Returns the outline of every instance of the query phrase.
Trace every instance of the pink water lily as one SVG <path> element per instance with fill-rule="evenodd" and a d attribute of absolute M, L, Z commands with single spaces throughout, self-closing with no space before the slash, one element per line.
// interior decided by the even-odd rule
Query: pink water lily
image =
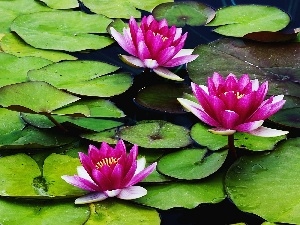
<path fill-rule="evenodd" d="M 203 122 L 213 127 L 210 131 L 222 135 L 230 135 L 236 132 L 246 132 L 258 136 L 271 137 L 284 135 L 289 132 L 268 128 L 262 126 L 263 122 L 282 108 L 285 102 L 283 99 L 283 95 L 272 96 L 267 99 L 265 99 L 268 89 L 268 82 L 265 82 L 260 85 L 257 79 L 251 81 L 247 74 L 242 75 L 239 79 L 233 74 L 229 74 L 225 79 L 219 73 L 214 73 L 213 76 L 208 78 L 208 86 L 200 85 L 193 83 L 191 85 L 194 94 L 199 103 L 186 99 L 178 98 L 178 100 L 186 109 L 194 114 Z"/>
<path fill-rule="evenodd" d="M 197 58 L 198 55 L 192 55 L 192 49 L 182 49 L 187 37 L 187 33 L 182 34 L 182 29 L 174 26 L 168 27 L 168 22 L 164 19 L 160 21 L 155 20 L 153 16 L 149 15 L 148 17 L 144 16 L 141 21 L 140 27 L 132 16 L 129 21 L 129 27 L 123 29 L 123 35 L 115 30 L 113 27 L 110 28 L 111 34 L 123 49 L 131 55 L 129 56 L 125 55 L 121 55 L 121 59 L 126 63 L 133 66 L 153 69 L 155 73 L 165 78 L 173 80 L 182 81 L 183 79 L 165 68 L 178 66 L 192 61 Z"/>
<path fill-rule="evenodd" d="M 81 152 L 80 151 L 79 156 L 82 166 L 77 167 L 77 171 L 78 175 L 71 176 L 67 175 L 63 175 L 62 178 L 63 179 L 70 184 L 90 192 L 90 193 L 75 200 L 75 204 L 82 204 L 100 201 L 110 197 L 116 197 L 122 199 L 133 199 L 141 197 L 147 194 L 147 190 L 143 187 L 134 185 L 142 180 L 155 170 L 156 166 L 156 162 L 145 168 L 145 158 L 141 158 L 137 160 L 138 146 L 135 144 L 127 155 L 126 151 L 126 147 L 123 140 L 119 140 L 114 148 L 110 146 L 105 142 L 102 142 L 100 149 L 99 149 L 92 145 L 89 146 L 88 155 Z"/>

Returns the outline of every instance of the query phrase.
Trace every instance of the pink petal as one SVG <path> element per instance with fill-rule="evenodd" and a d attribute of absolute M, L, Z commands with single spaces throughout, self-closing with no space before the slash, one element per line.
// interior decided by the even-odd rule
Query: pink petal
<path fill-rule="evenodd" d="M 177 98 L 177 99 L 183 107 L 187 109 L 187 110 L 191 112 L 196 116 L 202 121 L 207 124 L 214 127 L 219 127 L 221 126 L 219 122 L 218 122 L 205 112 L 201 106 L 201 105 L 198 104 L 194 102 L 187 99 L 179 98 Z"/>
<path fill-rule="evenodd" d="M 72 176 L 66 175 L 64 175 L 60 177 L 68 183 L 81 189 L 89 191 L 99 191 L 99 187 L 95 184 L 91 182 L 90 181 L 80 177 L 76 175 Z"/>
<path fill-rule="evenodd" d="M 230 110 L 226 110 L 222 112 L 219 112 L 219 114 L 220 114 L 222 118 L 221 119 L 222 126 L 227 129 L 234 129 L 237 124 L 238 124 L 239 116 L 236 112 Z"/>
<path fill-rule="evenodd" d="M 149 49 L 144 40 L 140 41 L 138 43 L 138 58 L 142 60 L 147 59 L 151 59 L 152 57 L 150 53 Z"/>
<path fill-rule="evenodd" d="M 185 79 L 183 79 L 175 74 L 176 73 L 173 73 L 167 69 L 163 67 L 158 67 L 152 70 L 158 75 L 165 78 L 172 80 L 178 81 L 182 81 Z"/>
<path fill-rule="evenodd" d="M 104 193 L 109 197 L 114 197 L 118 195 L 119 195 L 119 194 L 121 191 L 121 189 L 117 189 L 115 190 L 105 191 Z"/>
<path fill-rule="evenodd" d="M 289 133 L 288 131 L 285 131 L 274 129 L 269 128 L 261 126 L 260 127 L 256 129 L 249 132 L 248 133 L 256 136 L 267 137 L 273 137 L 285 135 Z"/>
<path fill-rule="evenodd" d="M 146 195 L 147 194 L 147 190 L 145 188 L 138 186 L 131 186 L 126 188 L 125 188 L 121 190 L 121 191 L 117 197 L 121 199 L 128 200 L 139 198 Z"/>
<path fill-rule="evenodd" d="M 135 175 L 134 176 L 131 180 L 127 185 L 127 187 L 131 186 L 139 182 L 144 179 L 156 169 L 157 162 L 155 162 L 153 163 L 149 166 L 137 174 Z"/>
<path fill-rule="evenodd" d="M 111 34 L 115 40 L 124 50 L 130 54 L 135 55 L 136 53 L 136 49 L 131 39 L 129 38 L 131 38 L 127 33 L 129 32 L 128 28 L 123 30 L 124 34 L 124 36 L 123 36 L 112 27 L 110 29 Z"/>
<path fill-rule="evenodd" d="M 78 166 L 77 168 L 77 172 L 78 176 L 91 182 L 91 183 L 95 183 L 94 182 L 86 170 L 83 166 Z"/>
<path fill-rule="evenodd" d="M 138 67 L 145 67 L 144 63 L 138 58 L 133 56 L 119 55 L 119 57 L 120 57 L 122 61 L 131 66 Z"/>
<path fill-rule="evenodd" d="M 103 192 L 93 192 L 91 193 L 90 193 L 84 196 L 80 197 L 75 200 L 75 204 L 85 204 L 95 202 L 101 201 L 109 197 Z"/>
<path fill-rule="evenodd" d="M 182 56 L 174 58 L 170 60 L 163 64 L 163 66 L 168 67 L 173 67 L 185 64 L 190 62 L 194 60 L 199 56 L 197 55 L 188 55 L 186 56 Z"/>
<path fill-rule="evenodd" d="M 146 161 L 145 157 L 143 157 L 137 160 L 137 165 L 135 173 L 135 175 L 142 171 L 145 167 L 146 163 Z"/>
<path fill-rule="evenodd" d="M 241 124 L 235 127 L 236 130 L 240 132 L 249 132 L 256 129 L 262 125 L 264 121 L 262 120 L 258 120 L 260 121 L 255 121 Z"/>
<path fill-rule="evenodd" d="M 92 178 L 94 181 L 98 186 L 100 190 L 104 191 L 113 189 L 111 185 L 111 181 L 110 181 L 109 177 L 108 177 L 98 170 L 96 169 L 94 169 L 92 173 Z"/>

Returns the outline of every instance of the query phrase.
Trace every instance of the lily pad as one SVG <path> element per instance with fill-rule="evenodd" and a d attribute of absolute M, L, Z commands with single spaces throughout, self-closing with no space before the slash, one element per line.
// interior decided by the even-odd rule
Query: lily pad
<path fill-rule="evenodd" d="M 102 15 L 88 14 L 78 11 L 53 11 L 51 12 L 40 12 L 20 15 L 15 19 L 11 25 L 11 30 L 15 32 L 27 43 L 35 48 L 59 50 L 63 50 L 72 52 L 90 49 L 100 49 L 106 47 L 114 42 L 112 38 L 100 34 L 106 34 L 106 28 L 112 21 L 112 20 Z"/>
<path fill-rule="evenodd" d="M 66 0 L 62 1 L 58 0 L 39 0 L 45 3 L 48 7 L 55 9 L 68 9 L 75 8 L 79 7 L 79 2 L 76 0 Z"/>
<path fill-rule="evenodd" d="M 168 22 L 169 25 L 174 25 L 178 27 L 182 27 L 186 25 L 195 26 L 200 26 L 209 23 L 213 19 L 215 15 L 215 11 L 209 6 L 199 2 L 193 1 L 189 1 L 185 2 L 179 2 L 163 3 L 155 7 L 152 12 L 153 16 L 157 19 L 160 20 L 165 18 Z"/>
<path fill-rule="evenodd" d="M 191 140 L 189 134 L 189 130 L 181 126 L 166 122 L 167 121 L 157 120 L 158 121 L 152 120 L 154 121 L 142 121 L 137 124 L 133 126 L 122 127 L 119 134 L 121 138 L 131 143 L 136 144 L 139 146 L 147 148 L 177 148 L 184 147 L 190 144 Z"/>
<path fill-rule="evenodd" d="M 200 45 L 194 49 L 193 54 L 199 54 L 199 57 L 193 61 L 189 63 L 187 68 L 192 81 L 199 84 L 207 84 L 207 76 L 212 76 L 213 71 L 218 72 L 226 77 L 229 73 L 233 73 L 239 77 L 242 74 L 248 74 L 253 79 L 258 79 L 260 83 L 268 81 L 269 86 L 268 95 L 278 95 L 280 94 L 289 95 L 300 98 L 299 85 L 300 76 L 299 78 L 300 63 L 299 59 L 300 55 L 300 43 L 295 42 L 277 43 L 263 43 L 237 39 L 223 38 L 205 45 Z"/>
<path fill-rule="evenodd" d="M 137 95 L 134 99 L 135 103 L 149 109 L 157 110 L 162 112 L 175 113 L 185 113 L 182 109 L 182 107 L 178 101 L 177 98 L 182 96 L 184 92 L 191 92 L 190 87 L 186 85 L 178 84 L 156 84 L 158 85 L 154 85 L 146 87 L 140 90 Z M 164 90 L 164 93 L 162 95 L 161 90 Z"/>
<path fill-rule="evenodd" d="M 0 105 L 17 111 L 28 112 L 45 113 L 49 113 L 54 110 L 76 101 L 80 99 L 77 97 L 57 89 L 51 85 L 45 82 L 35 81 L 27 82 L 10 85 L 0 88 Z"/>
<path fill-rule="evenodd" d="M 228 36 L 241 37 L 249 33 L 261 31 L 278 31 L 284 28 L 289 24 L 290 20 L 289 15 L 278 8 L 273 6 L 257 5 L 252 4 L 250 5 L 238 5 L 230 6 L 218 9 L 216 13 L 216 17 L 207 26 L 220 26 L 213 30 L 220 34 Z"/>
<path fill-rule="evenodd" d="M 144 205 L 164 210 L 179 207 L 190 209 L 194 208 L 200 204 L 205 203 L 217 203 L 222 201 L 226 197 L 223 188 L 223 173 L 217 173 L 205 179 L 195 182 L 182 181 L 178 182 L 165 183 L 156 185 L 147 186 L 147 195 L 140 198 L 134 200 L 134 202 Z"/>
<path fill-rule="evenodd" d="M 276 147 L 276 150 L 270 153 L 265 153 L 261 155 L 243 156 L 230 168 L 226 176 L 225 182 L 226 186 L 226 191 L 233 202 L 241 211 L 256 214 L 270 222 L 294 224 L 300 224 L 299 204 L 300 194 L 298 190 L 300 183 L 298 176 L 300 169 L 299 158 L 300 160 L 300 154 L 299 150 L 300 146 L 300 139 L 298 138 L 287 140 Z"/>
<path fill-rule="evenodd" d="M 31 46 L 26 43 L 14 33 L 7 33 L 1 40 L 0 45 L 1 49 L 6 53 L 8 53 L 14 55 L 18 57 L 30 56 L 39 57 L 50 60 L 51 61 L 56 62 L 64 60 L 76 60 L 77 58 L 73 56 L 60 51 L 48 50 L 38 49 Z"/>
<path fill-rule="evenodd" d="M 300 120 L 299 115 L 300 111 L 300 107 L 296 107 L 298 108 L 293 108 L 283 109 L 278 112 L 274 115 L 273 115 L 271 119 L 272 121 L 285 126 L 295 128 L 300 128 Z"/>
<path fill-rule="evenodd" d="M 160 225 L 160 218 L 158 212 L 154 209 L 144 207 L 133 204 L 127 201 L 122 201 L 114 199 L 107 199 L 107 200 L 100 202 L 96 204 L 90 204 L 91 214 L 85 225 L 119 225 L 121 220 L 122 225 L 142 224 L 143 225 Z"/>
<path fill-rule="evenodd" d="M 44 224 L 60 224 L 69 225 L 84 224 L 89 217 L 90 211 L 87 205 L 75 206 L 74 202 L 57 202 L 35 201 L 30 201 L 10 199 L 0 199 L 0 224 L 19 225 L 21 221 L 21 225 Z"/>
<path fill-rule="evenodd" d="M 66 134 L 63 135 L 58 132 L 40 130 L 30 126 L 26 126 L 23 130 L 19 130 L 11 132 L 7 134 L 0 136 L 0 149 L 12 149 L 10 150 L 18 149 L 38 149 L 44 147 L 55 147 L 64 145 L 74 141 L 74 137 L 70 136 Z"/>
<path fill-rule="evenodd" d="M 17 83 L 24 82 L 28 80 L 27 76 L 27 72 L 32 69 L 38 69 L 53 63 L 52 61 L 46 59 L 34 57 L 22 57 L 20 58 L 13 55 L 1 52 L 0 53 L 0 87 L 4 87 L 3 86 Z"/>
<path fill-rule="evenodd" d="M 110 18 L 129 18 L 132 16 L 136 18 L 140 18 L 141 14 L 140 10 L 142 10 L 150 12 L 158 5 L 162 3 L 169 2 L 173 2 L 173 0 L 153 0 L 149 1 L 131 0 L 124 1 L 114 0 L 82 0 L 83 4 L 93 12 L 97 14 L 101 14 L 106 16 Z"/>
<path fill-rule="evenodd" d="M 216 172 L 224 163 L 227 156 L 228 151 L 219 151 L 208 154 L 208 151 L 205 149 L 184 149 L 179 151 L 167 154 L 160 159 L 157 168 L 159 172 L 163 174 L 174 178 L 181 179 L 189 180 L 200 179 L 204 178 Z"/>
<path fill-rule="evenodd" d="M 25 126 L 25 124 L 20 117 L 20 114 L 17 112 L 5 109 L 6 108 L 0 108 L 0 136 L 3 135 L 16 131 L 22 130 Z"/>
<path fill-rule="evenodd" d="M 0 33 L 9 33 L 10 31 L 10 26 L 13 20 L 19 15 L 27 13 L 30 13 L 42 11 L 52 11 L 52 9 L 39 3 L 38 1 L 19 0 L 17 1 L 0 1 L 0 10 L 1 18 L 0 29 Z"/>
<path fill-rule="evenodd" d="M 100 131 L 102 132 L 85 133 L 81 134 L 81 137 L 85 139 L 97 142 L 105 142 L 109 144 L 116 144 L 118 140 L 118 137 L 116 133 L 117 132 L 116 129 L 109 129 L 111 130 Z"/>
<path fill-rule="evenodd" d="M 236 132 L 234 135 L 235 147 L 242 148 L 253 151 L 260 151 L 273 150 L 276 144 L 280 141 L 286 139 L 286 136 L 284 135 L 276 137 L 262 137 L 251 135 L 246 133 Z M 196 123 L 191 129 L 191 137 L 198 143 L 206 147 L 211 150 L 217 150 L 225 147 L 228 143 L 228 137 L 216 134 L 209 132 L 209 127 L 200 123 Z"/>

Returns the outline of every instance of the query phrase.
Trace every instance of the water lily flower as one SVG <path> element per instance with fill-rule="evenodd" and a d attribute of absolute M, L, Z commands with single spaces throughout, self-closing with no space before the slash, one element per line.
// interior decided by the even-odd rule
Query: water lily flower
<path fill-rule="evenodd" d="M 135 144 L 127 155 L 126 151 L 126 147 L 123 140 L 119 140 L 114 148 L 110 146 L 105 142 L 102 143 L 99 149 L 92 145 L 89 146 L 88 155 L 81 152 L 80 151 L 79 156 L 82 166 L 77 167 L 77 171 L 78 175 L 71 176 L 67 175 L 63 175 L 62 178 L 63 179 L 70 184 L 90 192 L 90 193 L 75 200 L 75 204 L 82 204 L 100 201 L 110 197 L 115 197 L 126 200 L 139 198 L 147 194 L 147 190 L 140 186 L 133 186 L 142 180 L 155 170 L 156 166 L 156 162 L 145 168 L 146 158 L 141 158 L 137 160 L 138 146 Z"/>
<path fill-rule="evenodd" d="M 113 37 L 124 50 L 130 54 L 130 56 L 124 55 L 119 56 L 124 62 L 132 66 L 145 68 L 149 68 L 162 77 L 173 80 L 182 81 L 183 79 L 165 68 L 178 66 L 192 61 L 198 57 L 198 55 L 192 55 L 192 49 L 182 49 L 187 37 L 187 33 L 182 34 L 182 29 L 174 26 L 168 27 L 168 22 L 164 19 L 160 21 L 155 20 L 153 16 L 149 15 L 148 17 L 144 16 L 141 21 L 140 27 L 132 16 L 130 19 L 128 28 L 123 28 L 123 35 L 115 30 L 113 27 L 109 28 Z"/>
<path fill-rule="evenodd" d="M 263 127 L 262 125 L 265 120 L 281 109 L 285 102 L 283 99 L 283 95 L 272 96 L 265 100 L 268 89 L 268 82 L 265 82 L 260 85 L 257 79 L 251 81 L 247 74 L 242 75 L 239 79 L 233 74 L 231 73 L 225 78 L 215 72 L 212 77 L 208 78 L 207 86 L 191 83 L 192 90 L 199 103 L 183 98 L 178 98 L 178 100 L 186 109 L 194 114 L 203 122 L 213 127 L 210 131 L 213 133 L 224 135 L 230 135 L 236 132 L 243 132 L 258 136 L 267 137 L 281 136 L 286 134 L 289 132 Z"/>

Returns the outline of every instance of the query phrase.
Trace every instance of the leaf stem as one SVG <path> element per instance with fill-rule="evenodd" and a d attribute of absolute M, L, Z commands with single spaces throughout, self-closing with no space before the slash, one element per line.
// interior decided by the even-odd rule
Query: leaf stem
<path fill-rule="evenodd" d="M 234 143 L 234 134 L 230 134 L 232 135 L 228 135 L 228 145 L 229 151 L 236 160 L 237 156 L 237 155 Z"/>
<path fill-rule="evenodd" d="M 46 117 L 60 129 L 62 130 L 62 131 L 67 133 L 69 131 L 64 127 L 51 116 L 51 114 L 47 114 L 49 113 L 45 114 Z"/>

